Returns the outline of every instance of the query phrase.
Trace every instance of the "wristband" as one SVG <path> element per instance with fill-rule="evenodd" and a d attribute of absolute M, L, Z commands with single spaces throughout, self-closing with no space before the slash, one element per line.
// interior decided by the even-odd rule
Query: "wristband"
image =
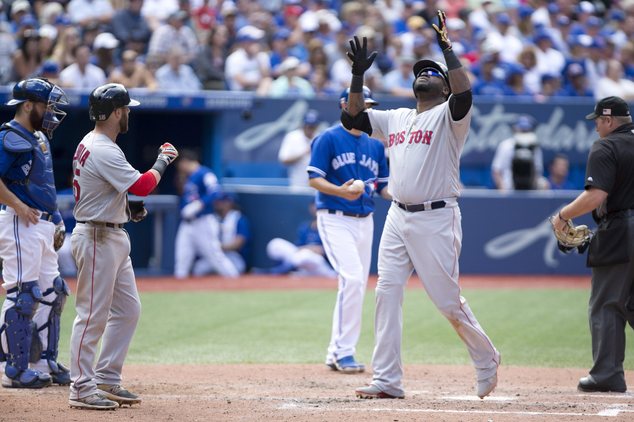
<path fill-rule="evenodd" d="M 444 50 L 443 53 L 448 70 L 453 70 L 462 67 L 462 64 L 457 57 L 451 48 L 450 49 Z"/>
<path fill-rule="evenodd" d="M 363 85 L 364 79 L 362 75 L 352 75 L 352 77 L 350 87 L 350 92 L 353 93 L 362 93 L 363 91 Z"/>
<path fill-rule="evenodd" d="M 153 166 L 152 165 L 152 169 L 156 170 L 162 177 L 165 171 L 168 166 L 168 164 L 165 160 L 158 158 L 157 159 Z"/>

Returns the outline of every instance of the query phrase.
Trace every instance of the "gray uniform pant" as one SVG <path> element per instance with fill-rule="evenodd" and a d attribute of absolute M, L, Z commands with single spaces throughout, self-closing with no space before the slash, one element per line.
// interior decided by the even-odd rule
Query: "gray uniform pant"
<path fill-rule="evenodd" d="M 89 224 L 77 224 L 71 236 L 72 253 L 78 268 L 77 278 L 76 315 L 71 336 L 70 363 L 71 384 L 70 399 L 86 398 L 97 391 L 96 384 L 120 384 L 123 364 L 140 316 L 141 306 L 130 256 L 130 242 L 127 232 L 122 229 L 93 226 Z M 98 342 L 102 339 L 101 350 L 94 366 Z"/>
<path fill-rule="evenodd" d="M 623 364 L 626 344 L 625 331 L 626 323 L 634 324 L 634 309 L 627 309 L 628 300 L 631 308 L 634 304 L 632 297 L 634 293 L 634 257 L 630 253 L 630 261 L 622 264 L 602 267 L 593 267 L 592 272 L 591 292 L 589 303 L 589 321 L 592 343 L 593 365 L 589 373 L 598 384 L 607 385 L 616 388 L 625 387 Z M 634 230 L 634 218 L 630 220 L 630 231 Z M 634 249 L 634 245 L 629 245 Z"/>

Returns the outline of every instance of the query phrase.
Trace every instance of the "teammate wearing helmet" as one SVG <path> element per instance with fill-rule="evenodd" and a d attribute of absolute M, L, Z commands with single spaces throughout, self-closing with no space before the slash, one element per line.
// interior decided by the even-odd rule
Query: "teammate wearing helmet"
<path fill-rule="evenodd" d="M 34 78 L 21 81 L 13 87 L 13 98 L 6 105 L 16 106 L 15 118 L 0 127 L 0 257 L 3 262 L 2 270 L 3 286 L 7 293 L 0 316 L 0 362 L 3 367 L 2 386 L 9 388 L 40 388 L 55 383 L 66 386 L 70 381 L 68 369 L 57 362 L 61 314 L 69 289 L 59 273 L 55 248 L 57 242 L 63 242 L 64 225 L 56 203 L 56 193 L 49 139 L 66 114 L 57 107 L 68 104 L 65 94 L 59 87 L 44 79 Z"/>
<path fill-rule="evenodd" d="M 118 405 L 139 403 L 141 399 L 121 386 L 123 364 L 140 315 L 140 303 L 130 256 L 130 239 L 123 227 L 131 218 L 137 221 L 129 207 L 128 192 L 140 196 L 146 196 L 157 186 L 167 166 L 177 158 L 178 152 L 170 143 L 160 145 L 157 160 L 151 169 L 141 174 L 128 163 L 124 154 L 116 142 L 118 135 L 127 132 L 130 107 L 139 105 L 138 101 L 131 99 L 124 85 L 110 83 L 96 88 L 89 96 L 89 114 L 96 127 L 80 141 L 73 158 L 73 191 L 76 203 L 73 212 L 77 223 L 71 236 L 72 253 L 78 268 L 77 279 L 76 315 L 71 336 L 71 383 L 69 403 L 71 407 L 89 409 L 113 409 Z M 101 352 L 95 360 L 97 347 L 101 338 Z"/>
<path fill-rule="evenodd" d="M 390 199 L 387 189 L 388 171 L 383 144 L 357 129 L 347 129 L 340 124 L 326 130 L 313 141 L 311 148 L 311 158 L 308 166 L 309 184 L 318 191 L 316 195 L 317 221 L 319 234 L 329 260 L 338 275 L 338 293 L 333 318 L 331 338 L 326 357 L 326 366 L 344 373 L 364 372 L 365 366 L 355 360 L 356 345 L 360 335 L 363 303 L 370 267 L 373 233 L 374 192 L 378 192 L 385 198 Z M 367 108 L 377 104 L 368 88 L 363 86 L 364 102 Z M 346 108 L 349 91 L 341 93 L 340 106 Z M 362 181 L 361 187 L 354 183 L 355 179 Z"/>
<path fill-rule="evenodd" d="M 460 193 L 459 158 L 469 131 L 472 106 L 471 86 L 467 74 L 452 50 L 445 25 L 445 14 L 438 10 L 438 25 L 433 25 L 447 65 L 429 60 L 420 60 L 413 67 L 415 78 L 413 89 L 417 104 L 416 109 L 364 110 L 362 88 L 364 72 L 371 64 L 377 53 L 367 54 L 367 39 L 361 44 L 357 38 L 351 41 L 352 78 L 348 108 L 340 116 L 345 127 L 359 129 L 388 140 L 388 153 L 391 167 L 390 186 L 393 202 L 387 216 L 379 247 L 378 268 L 378 282 L 376 291 L 375 344 L 373 356 L 373 379 L 371 385 L 356 389 L 359 398 L 403 398 L 401 348 L 402 324 L 402 304 L 405 285 L 415 269 L 433 303 L 450 322 L 467 347 L 476 370 L 476 393 L 481 399 L 490 394 L 497 385 L 497 371 L 500 355 L 477 321 L 466 301 L 460 294 L 458 261 L 462 241 L 461 216 L 457 200 Z"/>

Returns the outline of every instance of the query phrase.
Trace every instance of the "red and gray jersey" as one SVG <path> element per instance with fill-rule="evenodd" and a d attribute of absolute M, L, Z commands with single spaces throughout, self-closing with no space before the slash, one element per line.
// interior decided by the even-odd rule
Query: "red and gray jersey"
<path fill-rule="evenodd" d="M 385 139 L 387 143 L 390 168 L 389 190 L 396 201 L 408 204 L 419 204 L 429 201 L 458 197 L 460 193 L 459 159 L 470 129 L 471 110 L 459 122 L 452 119 L 448 101 L 417 115 L 416 109 L 403 108 L 385 111 L 373 109 L 367 110 L 373 130 L 372 136 Z"/>
<path fill-rule="evenodd" d="M 140 178 L 140 173 L 129 164 L 122 150 L 116 143 L 103 134 L 96 134 L 90 131 L 78 145 L 73 158 L 73 170 L 74 174 L 73 189 L 76 203 L 73 212 L 76 221 L 95 221 L 121 224 L 129 221 L 127 198 L 127 190 Z"/>

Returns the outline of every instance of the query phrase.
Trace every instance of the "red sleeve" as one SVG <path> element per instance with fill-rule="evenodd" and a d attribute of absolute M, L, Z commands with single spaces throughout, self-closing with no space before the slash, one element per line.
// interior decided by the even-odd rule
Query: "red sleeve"
<path fill-rule="evenodd" d="M 150 194 L 154 189 L 158 183 L 154 175 L 150 171 L 146 171 L 148 172 L 143 173 L 139 179 L 128 189 L 128 192 L 138 196 L 146 196 Z"/>

